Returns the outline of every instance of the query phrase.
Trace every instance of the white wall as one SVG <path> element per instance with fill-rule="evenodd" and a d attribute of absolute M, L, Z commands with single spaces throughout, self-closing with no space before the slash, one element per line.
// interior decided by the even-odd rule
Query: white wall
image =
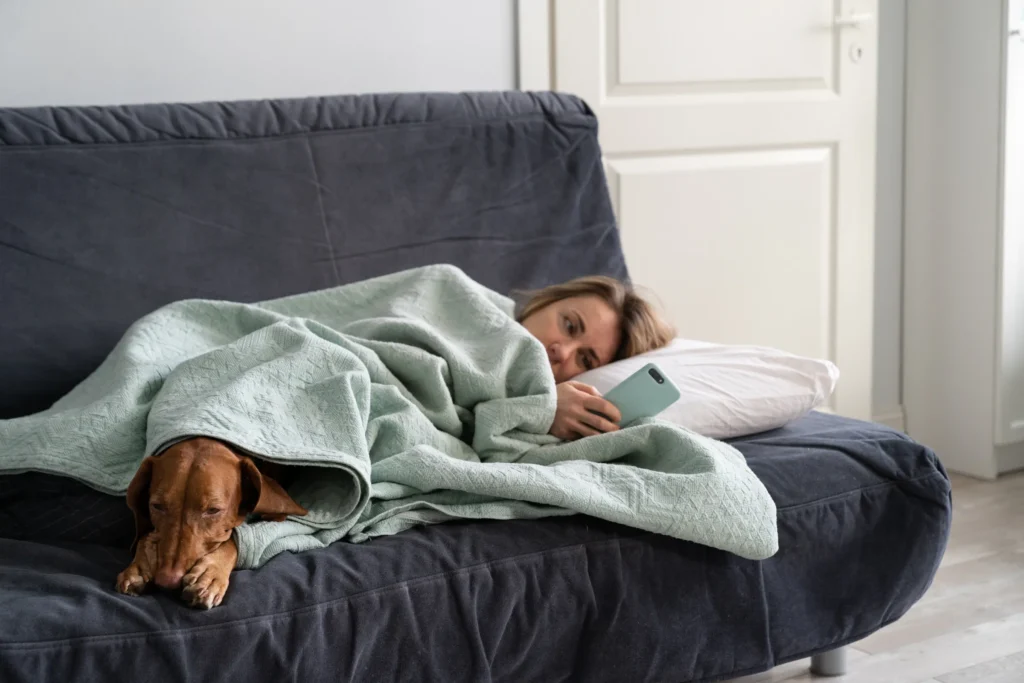
<path fill-rule="evenodd" d="M 430 91 L 510 89 L 515 87 L 514 0 L 169 0 L 161 3 L 136 0 L 0 0 L 0 106 L 71 105 L 243 99 L 390 91 Z"/>

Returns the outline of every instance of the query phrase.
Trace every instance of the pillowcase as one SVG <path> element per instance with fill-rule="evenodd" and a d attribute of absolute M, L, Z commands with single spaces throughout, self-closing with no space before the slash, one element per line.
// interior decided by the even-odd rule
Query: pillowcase
<path fill-rule="evenodd" d="M 806 358 L 768 347 L 719 344 L 681 339 L 676 339 L 664 348 L 617 362 L 583 373 L 573 379 L 593 386 L 604 394 L 649 362 L 653 362 L 675 383 L 681 394 L 680 399 L 656 417 L 708 437 L 721 439 L 738 437 L 780 427 L 824 404 L 832 394 L 839 376 L 838 368 L 831 361 Z"/>

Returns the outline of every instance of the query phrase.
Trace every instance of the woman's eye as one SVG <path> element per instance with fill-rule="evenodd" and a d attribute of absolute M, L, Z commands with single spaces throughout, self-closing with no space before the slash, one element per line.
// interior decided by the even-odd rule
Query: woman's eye
<path fill-rule="evenodd" d="M 575 325 L 573 321 L 567 317 L 563 317 L 564 324 L 567 331 L 570 335 L 574 334 L 575 330 Z"/>

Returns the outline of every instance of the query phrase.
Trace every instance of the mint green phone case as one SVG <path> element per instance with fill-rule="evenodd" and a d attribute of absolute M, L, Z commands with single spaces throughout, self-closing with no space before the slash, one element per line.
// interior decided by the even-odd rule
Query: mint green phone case
<path fill-rule="evenodd" d="M 680 398 L 680 391 L 663 372 L 653 363 L 649 363 L 609 391 L 604 398 L 618 408 L 622 416 L 619 426 L 625 427 L 637 419 L 645 417 L 653 417 L 662 412 Z"/>

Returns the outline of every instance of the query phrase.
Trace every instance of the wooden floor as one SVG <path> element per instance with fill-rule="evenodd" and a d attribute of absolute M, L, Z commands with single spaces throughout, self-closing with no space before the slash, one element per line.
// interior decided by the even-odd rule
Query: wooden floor
<path fill-rule="evenodd" d="M 809 661 L 792 662 L 765 673 L 734 679 L 734 683 L 833 681 L 837 683 L 1024 683 L 1024 473 L 1019 473 L 988 483 L 952 474 L 954 498 L 953 528 L 949 546 L 934 583 L 927 594 L 901 620 L 855 644 L 849 655 L 849 675 L 825 679 L 809 674 Z"/>

